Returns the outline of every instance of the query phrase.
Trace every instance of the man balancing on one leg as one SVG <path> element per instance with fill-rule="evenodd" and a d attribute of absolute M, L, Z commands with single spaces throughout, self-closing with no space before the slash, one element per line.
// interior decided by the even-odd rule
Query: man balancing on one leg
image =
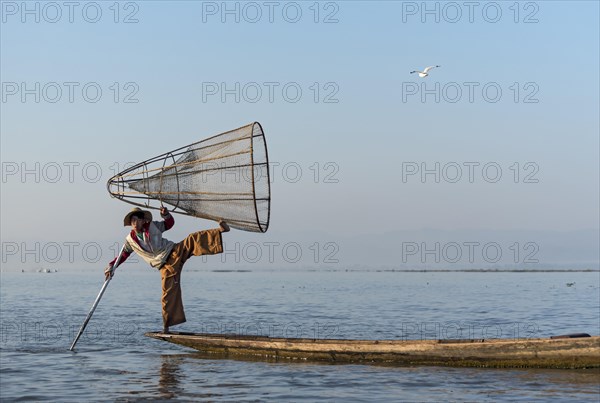
<path fill-rule="evenodd" d="M 176 244 L 162 237 L 162 233 L 173 227 L 174 219 L 167 209 L 162 207 L 160 211 L 163 221 L 153 221 L 151 212 L 136 207 L 124 217 L 124 226 L 131 226 L 132 230 L 126 238 L 124 247 L 119 264 L 123 263 L 129 256 L 134 251 L 148 263 L 160 271 L 162 280 L 162 311 L 165 333 L 169 333 L 169 327 L 186 322 L 182 300 L 180 284 L 180 277 L 183 266 L 189 257 L 210 254 L 222 253 L 223 249 L 221 234 L 230 230 L 228 225 L 223 221 L 219 221 L 219 228 L 196 232 L 191 234 L 182 241 Z M 117 258 L 109 263 L 105 271 L 106 280 L 114 274 L 113 267 Z"/>

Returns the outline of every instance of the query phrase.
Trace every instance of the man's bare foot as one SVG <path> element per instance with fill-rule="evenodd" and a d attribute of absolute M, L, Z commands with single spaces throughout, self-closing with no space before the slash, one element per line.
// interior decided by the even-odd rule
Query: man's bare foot
<path fill-rule="evenodd" d="M 228 225 L 225 221 L 219 221 L 219 226 L 220 232 L 228 232 L 230 231 L 230 227 Z"/>

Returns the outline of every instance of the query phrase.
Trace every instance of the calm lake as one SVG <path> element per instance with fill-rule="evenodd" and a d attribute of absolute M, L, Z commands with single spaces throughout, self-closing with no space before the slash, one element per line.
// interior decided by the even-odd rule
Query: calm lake
<path fill-rule="evenodd" d="M 558 400 L 599 402 L 600 375 L 598 371 L 479 369 L 361 365 L 343 365 L 222 359 L 201 355 L 190 349 L 143 337 L 144 332 L 162 329 L 160 273 L 148 269 L 117 272 L 74 353 L 67 351 L 103 282 L 102 272 L 1 273 L 0 398 L 4 401 L 125 401 L 174 399 L 186 401 L 312 401 L 325 399 L 359 401 L 389 400 L 400 401 L 539 401 Z M 259 334 L 268 336 L 367 339 L 511 338 L 545 337 L 572 332 L 600 333 L 600 274 L 596 272 L 521 273 L 507 272 L 491 273 L 437 272 L 267 271 L 233 272 L 194 271 L 192 263 L 182 277 L 183 295 L 188 322 L 172 330 L 199 332 Z"/>

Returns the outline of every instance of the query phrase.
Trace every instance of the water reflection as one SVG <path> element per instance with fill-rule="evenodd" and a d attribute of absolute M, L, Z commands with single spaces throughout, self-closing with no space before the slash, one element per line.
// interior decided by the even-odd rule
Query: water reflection
<path fill-rule="evenodd" d="M 182 389 L 180 379 L 183 375 L 183 372 L 181 368 L 181 364 L 184 358 L 180 355 L 161 355 L 161 364 L 159 378 L 158 390 L 162 398 L 171 399 L 181 395 Z"/>

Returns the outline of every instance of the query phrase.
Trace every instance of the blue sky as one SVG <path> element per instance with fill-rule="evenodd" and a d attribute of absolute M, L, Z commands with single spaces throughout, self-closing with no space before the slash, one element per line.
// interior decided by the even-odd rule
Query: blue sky
<path fill-rule="evenodd" d="M 222 2 L 179 2 L 145 1 L 119 3 L 119 23 L 114 23 L 114 2 L 80 2 L 69 23 L 67 7 L 58 2 L 63 17 L 53 24 L 54 10 L 37 1 L 27 3 L 31 9 L 40 8 L 40 23 L 20 9 L 22 2 L 2 2 L 1 63 L 2 92 L 1 154 L 2 164 L 2 240 L 59 239 L 121 239 L 123 229 L 118 225 L 129 206 L 108 197 L 104 184 L 118 166 L 147 158 L 255 120 L 263 123 L 274 168 L 272 230 L 279 233 L 325 232 L 347 236 L 424 228 L 553 231 L 597 229 L 599 220 L 599 5 L 595 1 L 477 2 L 471 23 L 464 3 L 427 2 L 426 7 L 439 9 L 439 23 L 433 14 L 421 15 L 424 2 L 364 1 L 320 2 L 276 2 L 271 23 L 265 2 L 228 2 L 226 7 L 240 9 L 239 24 L 231 13 L 221 22 Z M 403 180 L 403 166 L 435 167 L 438 162 L 441 168 L 464 167 L 462 179 L 456 182 L 412 175 Z M 241 100 L 202 93 L 208 83 L 224 83 L 228 89 L 257 82 L 263 94 L 255 103 L 246 101 L 255 93 L 240 94 Z M 80 90 L 87 82 L 101 88 L 102 95 L 96 104 L 85 100 Z M 14 83 L 32 88 L 40 82 L 40 103 L 28 94 L 23 103 Z M 289 102 L 280 90 L 289 83 L 303 91 L 297 103 Z M 488 164 L 503 170 L 498 182 L 485 181 L 481 169 Z M 180 233 L 210 224 L 180 217 Z M 285 180 L 282 167 L 302 168 L 300 181 Z M 436 64 L 442 65 L 423 80 L 408 72 Z M 81 12 L 85 6 L 91 14 L 99 7 L 103 14 L 97 23 L 87 22 Z M 425 84 L 432 93 L 424 98 L 402 92 Z M 55 104 L 46 100 L 55 96 L 48 83 L 58 83 L 64 93 Z M 482 87 L 503 91 L 494 103 L 484 97 Z M 75 82 L 74 102 L 69 102 L 65 82 Z M 56 164 L 62 167 L 61 180 L 48 181 Z M 475 164 L 473 184 L 466 179 L 466 164 Z M 273 102 L 269 102 L 266 83 L 276 83 Z M 39 184 L 33 174 L 21 176 L 22 167 L 39 171 Z M 297 23 L 287 22 L 298 8 L 303 14 Z M 263 13 L 258 23 L 249 22 L 257 8 Z M 94 171 L 83 172 L 83 167 L 103 170 L 97 181 Z M 457 4 L 463 17 L 451 23 Z M 73 182 L 67 180 L 68 164 L 73 165 Z M 138 23 L 122 23 L 131 12 Z M 468 98 L 468 84 L 474 88 L 472 103 Z M 137 103 L 122 102 L 132 93 Z M 338 22 L 324 23 L 326 15 Z M 526 183 L 527 174 L 538 183 Z M 328 94 L 336 103 L 324 102 Z"/>

